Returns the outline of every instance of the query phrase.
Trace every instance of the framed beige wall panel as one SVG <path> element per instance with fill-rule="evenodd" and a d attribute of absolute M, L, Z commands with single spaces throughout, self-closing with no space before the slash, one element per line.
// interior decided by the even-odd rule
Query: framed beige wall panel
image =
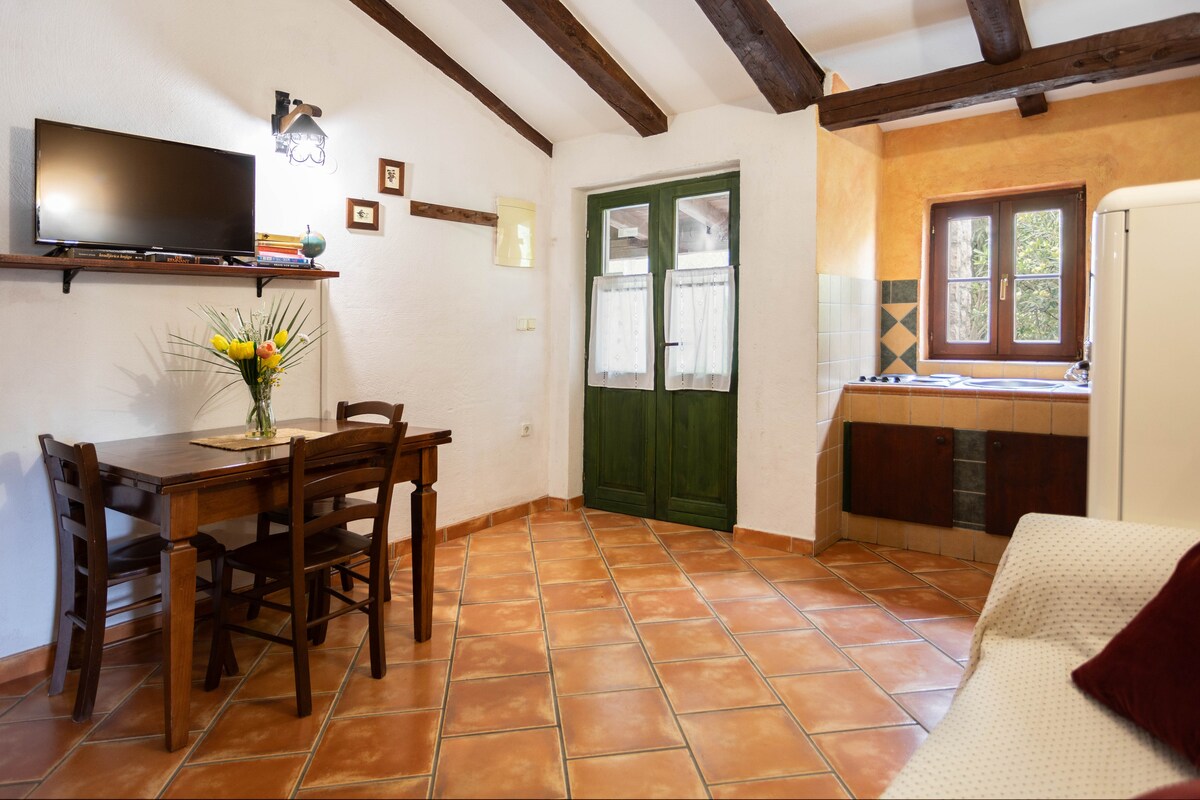
<path fill-rule="evenodd" d="M 534 267 L 534 235 L 536 211 L 536 205 L 531 202 L 518 199 L 501 197 L 497 201 L 498 220 L 497 224 L 494 263 L 499 266 L 529 268 Z"/>

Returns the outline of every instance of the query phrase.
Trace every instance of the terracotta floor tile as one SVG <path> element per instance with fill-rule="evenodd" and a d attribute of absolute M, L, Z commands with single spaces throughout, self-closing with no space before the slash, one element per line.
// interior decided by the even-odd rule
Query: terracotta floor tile
<path fill-rule="evenodd" d="M 716 800 L 825 800 L 829 798 L 850 798 L 833 773 L 822 774 L 711 786 L 712 797 Z"/>
<path fill-rule="evenodd" d="M 993 580 L 992 576 L 975 569 L 953 570 L 924 573 L 920 576 L 925 581 L 954 598 L 986 597 L 990 589 Z"/>
<path fill-rule="evenodd" d="M 926 584 L 920 579 L 888 562 L 834 566 L 833 571 L 853 586 L 861 590 L 871 590 L 897 588 L 920 587 Z"/>
<path fill-rule="evenodd" d="M 847 649 L 846 653 L 872 678 L 886 691 L 890 693 L 956 688 L 960 682 L 963 670 L 961 666 L 926 642 L 872 645 Z"/>
<path fill-rule="evenodd" d="M 567 762 L 572 798 L 707 798 L 708 794 L 689 753 L 683 749 L 577 759 Z"/>
<path fill-rule="evenodd" d="M 463 569 L 457 567 L 443 568 L 435 568 L 434 579 L 434 592 L 449 592 L 460 591 L 462 587 L 463 575 Z M 489 556 L 479 558 L 505 558 L 513 556 Z"/>
<path fill-rule="evenodd" d="M 560 648 L 607 644 L 613 644 L 637 641 L 637 636 L 625 610 L 617 608 L 566 612 L 547 613 L 546 620 L 550 648 Z"/>
<path fill-rule="evenodd" d="M 79 671 L 69 671 L 63 693 L 51 697 L 46 694 L 48 682 L 38 686 L 6 713 L 4 719 L 5 723 L 38 719 L 70 717 L 73 712 L 79 675 Z M 114 709 L 140 685 L 155 668 L 148 665 L 101 669 L 93 712 L 95 716 L 103 715 Z"/>
<path fill-rule="evenodd" d="M 733 634 L 777 630 L 800 629 L 812 627 L 809 621 L 784 599 L 777 597 L 714 602 L 711 606 Z"/>
<path fill-rule="evenodd" d="M 369 619 L 365 613 L 350 613 L 330 621 L 327 627 L 326 638 L 321 645 L 310 648 L 310 652 L 358 647 L 366 636 L 369 626 Z M 275 643 L 268 646 L 268 654 L 291 654 L 291 647 Z M 407 601 L 411 609 L 411 595 L 399 599 L 403 602 Z M 406 622 L 411 625 L 411 618 Z M 385 607 L 391 604 L 385 603 Z"/>
<path fill-rule="evenodd" d="M 549 663 L 543 632 L 537 631 L 501 635 L 473 637 L 459 640 L 456 644 L 451 677 L 453 681 L 543 672 L 549 672 Z"/>
<path fill-rule="evenodd" d="M 573 758 L 680 746 L 685 743 L 662 691 L 656 689 L 626 691 L 559 697 L 562 732 L 568 758 Z"/>
<path fill-rule="evenodd" d="M 990 575 L 995 576 L 998 565 L 982 562 L 976 562 L 972 561 L 968 563 L 973 567 L 982 571 Z"/>
<path fill-rule="evenodd" d="M 853 589 L 838 578 L 783 582 L 775 584 L 777 589 L 802 611 L 870 605 L 871 601 L 861 593 Z"/>
<path fill-rule="evenodd" d="M 679 720 L 706 782 L 712 784 L 827 771 L 827 767 L 798 726 L 781 706 L 711 712 L 682 716 Z"/>
<path fill-rule="evenodd" d="M 978 617 L 971 616 L 951 619 L 922 621 L 913 622 L 909 625 L 919 634 L 954 659 L 961 661 L 969 657 L 972 637 Z"/>
<path fill-rule="evenodd" d="M 541 588 L 543 607 L 546 612 L 578 610 L 620 607 L 622 603 L 615 586 L 611 581 L 598 581 L 567 584 L 548 585 Z"/>
<path fill-rule="evenodd" d="M 67 718 L 28 721 L 0 725 L 0 783 L 10 783 L 40 780 L 81 740 L 92 730 L 94 722 L 78 724 Z"/>
<path fill-rule="evenodd" d="M 280 654 L 267 653 L 247 676 L 234 699 L 238 701 L 279 697 L 295 697 L 295 675 L 293 667 L 293 656 L 289 653 Z M 338 691 L 357 652 L 351 649 L 337 650 L 313 650 L 309 652 L 309 664 L 312 693 L 328 693 Z"/>
<path fill-rule="evenodd" d="M 830 571 L 812 558 L 805 556 L 783 556 L 770 558 L 761 558 L 753 560 L 753 567 L 769 580 L 776 581 L 801 580 L 832 577 Z"/>
<path fill-rule="evenodd" d="M 986 603 L 986 598 L 970 598 L 960 601 L 966 606 L 978 614 L 982 611 Z"/>
<path fill-rule="evenodd" d="M 426 777 L 408 778 L 393 781 L 373 782 L 301 790 L 295 796 L 304 800 L 352 800 L 360 798 L 364 800 L 374 800 L 378 798 L 400 798 L 410 800 L 423 800 L 428 797 L 430 778 Z"/>
<path fill-rule="evenodd" d="M 467 546 L 455 546 L 439 545 L 436 550 L 435 557 L 435 567 L 464 566 L 467 553 Z M 411 567 L 411 554 L 397 560 L 399 567 Z M 466 542 L 468 540 L 464 539 L 460 541 Z"/>
<path fill-rule="evenodd" d="M 29 796 L 41 798 L 156 797 L 183 763 L 196 739 L 194 734 L 188 745 L 174 752 L 166 751 L 161 737 L 84 744 L 74 750 Z M 120 769 L 111 768 L 119 763 Z"/>
<path fill-rule="evenodd" d="M 716 550 L 721 551 L 730 549 L 726 541 L 716 533 L 710 532 L 694 532 L 687 533 L 664 535 L 659 538 L 668 550 L 678 553 L 687 552 Z"/>
<path fill-rule="evenodd" d="M 882 551 L 881 555 L 907 571 L 917 573 L 931 571 L 964 569 L 968 564 L 961 560 L 946 556 L 911 550 L 896 549 L 888 551 Z"/>
<path fill-rule="evenodd" d="M 538 564 L 538 580 L 541 585 L 601 580 L 607 579 L 609 575 L 605 562 L 598 557 L 542 562 Z"/>
<path fill-rule="evenodd" d="M 731 543 L 731 548 L 747 559 L 768 558 L 778 558 L 786 555 L 788 551 L 735 541 Z"/>
<path fill-rule="evenodd" d="M 805 612 L 810 621 L 840 647 L 919 640 L 920 636 L 875 605 L 870 607 L 835 609 Z"/>
<path fill-rule="evenodd" d="M 773 678 L 771 684 L 805 730 L 810 734 L 894 725 L 907 724 L 912 722 L 907 713 L 861 671 L 848 671 Z"/>
<path fill-rule="evenodd" d="M 653 565 L 649 566 L 615 567 L 611 570 L 613 579 L 621 592 L 632 592 L 658 589 L 685 588 L 689 586 L 688 581 L 683 572 L 673 565 Z"/>
<path fill-rule="evenodd" d="M 932 730 L 941 720 L 949 709 L 956 691 L 955 689 L 937 690 L 897 694 L 892 697 L 918 722 L 927 730 Z"/>
<path fill-rule="evenodd" d="M 141 664 L 160 664 L 162 659 L 162 640 L 159 632 L 151 635 L 120 644 L 104 651 L 102 665 L 104 667 L 125 666 Z M 196 639 L 204 638 L 204 648 L 208 647 L 208 637 L 211 627 L 203 622 L 197 625 L 198 633 L 203 628 L 203 637 L 197 635 Z M 76 631 L 76 637 L 81 635 Z"/>
<path fill-rule="evenodd" d="M 884 560 L 877 553 L 854 542 L 842 541 L 832 545 L 815 558 L 825 565 L 841 565 L 877 562 Z"/>
<path fill-rule="evenodd" d="M 529 521 L 527 517 L 520 517 L 505 522 L 494 525 L 471 534 L 468 538 L 472 540 L 496 534 L 504 534 L 519 533 L 528 534 Z"/>
<path fill-rule="evenodd" d="M 633 643 L 558 650 L 552 651 L 555 687 L 558 696 L 656 687 L 657 683 L 655 674 L 640 645 Z"/>
<path fill-rule="evenodd" d="M 433 766 L 440 711 L 433 710 L 332 720 L 313 756 L 312 761 L 303 779 L 303 787 L 328 786 L 370 780 L 383 780 L 431 773 Z"/>
<path fill-rule="evenodd" d="M 541 609 L 537 599 L 463 606 L 460 610 L 458 636 L 462 637 L 538 630 L 542 629 Z"/>
<path fill-rule="evenodd" d="M 532 524 L 531 529 L 531 538 L 535 542 L 587 539 L 591 538 L 590 531 L 583 521 L 569 523 L 555 524 Z"/>
<path fill-rule="evenodd" d="M 554 699 L 549 674 L 512 676 L 468 681 L 452 682 L 447 696 L 442 735 L 447 736 L 541 727 L 555 724 Z"/>
<path fill-rule="evenodd" d="M 242 674 L 253 667 L 262 654 L 268 650 L 270 643 L 264 640 L 241 634 L 234 634 L 232 638 L 235 652 L 240 670 Z M 193 649 L 192 680 L 204 680 L 206 673 L 209 654 L 209 643 L 205 641 L 202 648 L 198 641 Z M 151 675 L 145 680 L 145 684 L 162 684 L 161 666 L 155 666 Z"/>
<path fill-rule="evenodd" d="M 602 548 L 650 544 L 657 544 L 658 540 L 650 530 L 643 528 L 620 528 L 616 529 L 601 529 L 594 532 L 595 538 Z"/>
<path fill-rule="evenodd" d="M 709 601 L 716 601 L 743 598 L 760 597 L 778 597 L 777 593 L 770 583 L 754 572 L 739 572 L 737 573 L 723 573 L 693 576 L 692 581 L 701 594 Z"/>
<path fill-rule="evenodd" d="M 533 549 L 536 561 L 540 562 L 555 560 L 597 557 L 599 553 L 594 543 L 589 539 L 564 540 L 539 542 L 534 544 Z"/>
<path fill-rule="evenodd" d="M 333 716 L 342 717 L 442 708 L 448 665 L 444 660 L 389 665 L 385 677 L 378 679 L 372 678 L 369 667 L 355 667 L 338 701 Z"/>
<path fill-rule="evenodd" d="M 681 568 L 690 575 L 747 571 L 751 569 L 750 564 L 730 549 L 725 549 L 717 551 L 675 552 L 675 558 Z"/>
<path fill-rule="evenodd" d="M 880 796 L 927 735 L 919 725 L 825 734 L 813 737 L 814 741 L 856 798 L 875 798 Z"/>
<path fill-rule="evenodd" d="M 566 798 L 563 758 L 557 729 L 548 728 L 448 739 L 441 743 L 432 796 L 439 798 Z"/>
<path fill-rule="evenodd" d="M 738 640 L 744 650 L 767 676 L 809 673 L 852 669 L 853 665 L 840 650 L 829 643 L 819 631 L 810 629 L 738 635 Z"/>
<path fill-rule="evenodd" d="M 461 600 L 462 604 L 471 604 L 513 600 L 537 599 L 536 575 L 524 574 L 478 577 L 468 577 L 465 582 Z"/>
<path fill-rule="evenodd" d="M 778 699 L 767 684 L 757 673 L 749 660 L 739 657 L 672 662 L 655 665 L 663 687 L 676 714 L 779 704 Z"/>
<path fill-rule="evenodd" d="M 941 618 L 959 617 L 973 615 L 970 610 L 934 588 L 913 588 L 911 589 L 892 589 L 869 592 L 868 596 L 893 615 L 906 622 L 915 620 Z"/>
<path fill-rule="evenodd" d="M 277 798 L 290 796 L 307 761 L 307 754 L 204 765 L 188 766 L 179 771 L 162 797 L 172 800 L 203 797 L 208 798 Z"/>
<path fill-rule="evenodd" d="M 707 605 L 693 589 L 679 589 L 630 593 L 626 595 L 625 600 L 631 616 L 635 622 L 655 622 L 705 618 L 713 616 Z"/>
<path fill-rule="evenodd" d="M 578 511 L 541 511 L 533 514 L 528 518 L 531 524 L 552 524 L 575 523 L 582 523 L 584 518 L 582 512 Z"/>
<path fill-rule="evenodd" d="M 38 782 L 24 782 L 26 783 L 6 784 L 0 785 L 0 800 L 21 800 L 27 796 L 30 792 L 38 786 Z"/>
<path fill-rule="evenodd" d="M 642 544 L 636 545 L 607 547 L 603 549 L 604 558 L 611 567 L 672 563 L 672 559 L 665 549 L 659 544 Z"/>
<path fill-rule="evenodd" d="M 302 718 L 296 716 L 296 705 L 293 697 L 230 704 L 218 718 L 188 761 L 192 764 L 304 752 L 311 750 L 333 703 L 334 695 L 313 695 L 313 714 Z"/>
<path fill-rule="evenodd" d="M 702 619 L 637 625 L 637 629 L 651 659 L 654 663 L 691 659 L 741 655 L 739 648 L 716 619 Z"/>
<path fill-rule="evenodd" d="M 644 527 L 644 521 L 640 518 L 628 515 L 605 512 L 597 512 L 586 510 L 585 515 L 588 524 L 593 530 L 626 527 Z"/>
<path fill-rule="evenodd" d="M 530 538 L 528 532 L 510 533 L 496 533 L 487 536 L 482 532 L 470 536 L 468 552 L 470 558 L 482 555 L 519 554 L 531 553 Z"/>
<path fill-rule="evenodd" d="M 48 678 L 46 674 L 34 673 L 10 680 L 0 684 L 0 697 L 23 697 Z M 161 642 L 157 646 L 158 658 L 139 663 L 150 663 L 161 658 Z"/>
<path fill-rule="evenodd" d="M 124 703 L 98 723 L 88 738 L 92 741 L 133 738 L 163 734 L 165 729 L 163 710 L 163 689 L 161 684 L 149 684 L 136 689 Z M 203 691 L 203 681 L 192 684 L 190 730 L 195 731 L 203 730 L 209 725 L 242 680 L 236 676 L 222 679 L 220 686 L 210 692 Z"/>
<path fill-rule="evenodd" d="M 429 640 L 419 643 L 415 641 L 413 628 L 408 626 L 387 627 L 384 638 L 386 660 L 388 664 L 436 660 L 446 660 L 450 658 L 454 634 L 454 625 L 438 623 L 432 626 L 432 634 Z M 355 665 L 369 664 L 369 648 L 363 647 Z"/>
<path fill-rule="evenodd" d="M 4 714 L 19 702 L 21 698 L 17 697 L 10 698 L 0 698 L 0 718 L 2 718 Z"/>
<path fill-rule="evenodd" d="M 467 577 L 473 577 L 534 572 L 534 564 L 531 552 L 516 554 L 488 555 L 471 556 L 468 560 L 466 570 Z"/>
<path fill-rule="evenodd" d="M 657 534 L 669 534 L 699 532 L 708 532 L 706 528 L 661 520 L 651 519 L 646 519 L 645 524 Z"/>

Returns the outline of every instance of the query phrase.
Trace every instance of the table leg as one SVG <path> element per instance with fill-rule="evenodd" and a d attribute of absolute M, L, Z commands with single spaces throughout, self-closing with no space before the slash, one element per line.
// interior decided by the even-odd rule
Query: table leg
<path fill-rule="evenodd" d="M 168 751 L 178 750 L 187 744 L 190 724 L 190 706 L 195 608 L 196 551 L 189 540 L 197 531 L 198 507 L 196 493 L 165 496 L 162 501 L 161 535 L 169 541 L 160 555 L 163 607 L 163 661 L 165 740 Z"/>
<path fill-rule="evenodd" d="M 431 487 L 436 479 L 437 451 L 434 446 L 421 451 L 420 477 L 413 481 L 415 487 L 411 497 L 413 579 L 414 637 L 417 642 L 429 640 L 432 634 L 432 619 L 434 572 L 434 557 L 436 542 L 436 491 Z"/>

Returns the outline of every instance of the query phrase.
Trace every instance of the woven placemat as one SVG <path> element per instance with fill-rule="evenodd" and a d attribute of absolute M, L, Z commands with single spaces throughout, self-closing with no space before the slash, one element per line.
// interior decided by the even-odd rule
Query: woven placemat
<path fill-rule="evenodd" d="M 240 451 L 272 446 L 289 444 L 293 438 L 303 436 L 309 439 L 316 439 L 329 435 L 328 432 L 315 431 L 287 428 L 280 428 L 272 439 L 249 439 L 243 434 L 238 434 L 196 439 L 189 442 L 197 445 L 233 451 Z"/>

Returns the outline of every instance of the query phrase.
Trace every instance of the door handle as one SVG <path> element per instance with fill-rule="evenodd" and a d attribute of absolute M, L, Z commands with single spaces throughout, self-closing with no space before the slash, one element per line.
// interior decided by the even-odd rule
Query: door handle
<path fill-rule="evenodd" d="M 938 444 L 946 444 L 946 437 L 943 435 L 937 435 L 934 441 Z"/>
<path fill-rule="evenodd" d="M 682 344 L 679 342 L 665 342 L 661 345 L 664 347 L 674 347 L 679 346 Z"/>

